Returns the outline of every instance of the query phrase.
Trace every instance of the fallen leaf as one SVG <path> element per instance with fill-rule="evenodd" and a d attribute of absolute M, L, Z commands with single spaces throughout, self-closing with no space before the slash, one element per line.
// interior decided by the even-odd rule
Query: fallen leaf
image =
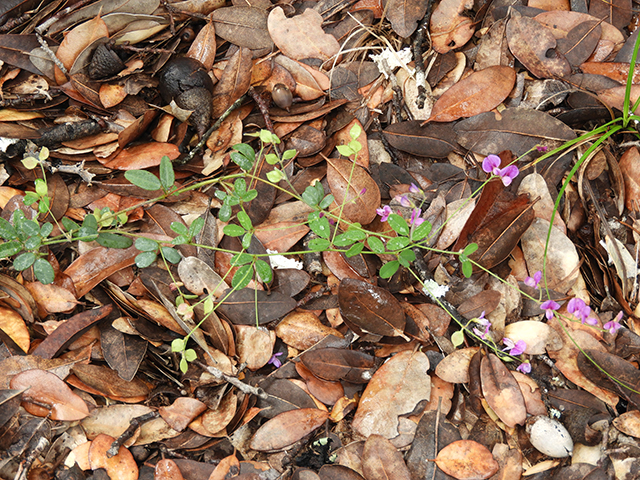
<path fill-rule="evenodd" d="M 460 440 L 451 443 L 438 452 L 435 462 L 443 471 L 459 480 L 468 480 L 487 479 L 496 473 L 500 467 L 489 450 L 483 445 L 471 440 Z"/>

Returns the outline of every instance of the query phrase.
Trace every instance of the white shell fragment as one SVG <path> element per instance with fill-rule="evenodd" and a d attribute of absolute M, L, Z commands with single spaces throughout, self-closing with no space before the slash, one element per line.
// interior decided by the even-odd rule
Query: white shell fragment
<path fill-rule="evenodd" d="M 540 452 L 551 457 L 558 458 L 566 457 L 571 455 L 573 451 L 573 442 L 567 430 L 561 423 L 546 416 L 535 416 L 528 419 L 526 429 L 530 439 L 531 444 Z"/>

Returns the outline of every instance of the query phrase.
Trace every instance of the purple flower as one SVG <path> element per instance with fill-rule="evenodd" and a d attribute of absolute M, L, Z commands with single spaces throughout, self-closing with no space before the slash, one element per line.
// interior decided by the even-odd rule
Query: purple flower
<path fill-rule="evenodd" d="M 473 330 L 474 334 L 475 334 L 482 339 L 486 341 L 489 330 L 492 324 L 489 320 L 484 318 L 485 316 L 485 311 L 483 311 L 481 315 L 474 321 L 483 327 L 484 327 L 484 332 L 474 326 Z"/>
<path fill-rule="evenodd" d="M 500 169 L 501 159 L 496 155 L 489 155 L 483 160 L 482 167 L 484 171 L 500 177 L 505 186 L 509 186 L 513 180 L 519 173 L 517 166 L 513 165 L 509 165 L 503 169 Z"/>
<path fill-rule="evenodd" d="M 531 365 L 528 360 L 519 365 L 516 370 L 524 374 L 529 374 L 531 371 Z"/>
<path fill-rule="evenodd" d="M 275 368 L 277 368 L 281 367 L 282 363 L 281 362 L 277 357 L 283 355 L 283 352 L 280 352 L 273 354 L 267 363 L 275 366 Z"/>
<path fill-rule="evenodd" d="M 514 343 L 511 339 L 507 338 L 503 338 L 503 343 L 507 346 L 502 350 L 509 352 L 513 356 L 518 356 L 522 354 L 526 349 L 527 345 L 523 340 L 519 340 Z"/>
<path fill-rule="evenodd" d="M 550 149 L 546 146 L 537 146 L 536 149 L 537 151 L 543 153 L 545 153 Z"/>
<path fill-rule="evenodd" d="M 524 284 L 535 289 L 537 289 L 542 278 L 542 272 L 540 271 L 536 271 L 538 272 L 535 272 L 533 277 L 527 276 L 524 281 Z"/>
<path fill-rule="evenodd" d="M 604 325 L 604 329 L 609 331 L 611 334 L 615 334 L 617 330 L 621 328 L 622 327 L 620 323 L 618 322 L 622 319 L 623 315 L 623 313 L 621 310 L 616 317 L 615 318 L 615 319 L 608 322 Z"/>
<path fill-rule="evenodd" d="M 411 193 L 416 194 L 421 193 L 421 191 L 419 187 L 412 183 L 411 184 L 409 190 Z"/>
<path fill-rule="evenodd" d="M 421 216 L 421 209 L 415 208 L 412 211 L 411 217 L 409 223 L 414 226 L 417 227 L 424 222 L 424 220 Z"/>
<path fill-rule="evenodd" d="M 367 189 L 366 187 L 364 188 L 360 191 L 360 195 L 364 195 L 366 193 Z"/>
<path fill-rule="evenodd" d="M 406 195 L 402 195 L 401 197 L 400 195 L 399 201 L 402 207 L 411 207 L 412 205 L 411 201 L 410 201 Z"/>
<path fill-rule="evenodd" d="M 386 205 L 384 207 L 376 209 L 376 213 L 381 217 L 381 222 L 386 222 L 389 216 L 392 212 L 392 210 L 390 206 Z"/>
<path fill-rule="evenodd" d="M 567 307 L 567 311 L 572 314 L 579 318 L 580 318 L 582 324 L 586 323 L 590 325 L 596 325 L 598 321 L 594 318 L 588 318 L 591 312 L 591 308 L 580 298 L 574 297 L 568 302 Z"/>
<path fill-rule="evenodd" d="M 559 309 L 560 305 L 556 302 L 552 300 L 548 300 L 543 303 L 540 306 L 541 309 L 546 311 L 546 318 L 550 320 L 551 319 L 552 319 L 554 315 L 554 311 Z"/>

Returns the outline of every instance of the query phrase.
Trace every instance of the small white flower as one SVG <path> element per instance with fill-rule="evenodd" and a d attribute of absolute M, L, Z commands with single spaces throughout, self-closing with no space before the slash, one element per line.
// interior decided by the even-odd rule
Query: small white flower
<path fill-rule="evenodd" d="M 272 269 L 294 269 L 303 270 L 303 263 L 294 259 L 295 258 L 289 258 L 282 255 L 270 255 L 269 259 Z M 272 254 L 276 254 L 279 252 L 276 250 L 271 250 L 267 249 L 267 253 Z"/>
<path fill-rule="evenodd" d="M 436 299 L 444 296 L 449 289 L 449 286 L 444 285 L 440 285 L 435 281 L 431 279 L 424 283 L 423 292 L 427 295 L 434 299 Z"/>

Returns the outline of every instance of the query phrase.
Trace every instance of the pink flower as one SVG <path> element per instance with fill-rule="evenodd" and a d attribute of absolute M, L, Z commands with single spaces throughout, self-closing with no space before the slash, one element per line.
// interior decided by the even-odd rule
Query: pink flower
<path fill-rule="evenodd" d="M 283 355 L 283 352 L 279 352 L 277 353 L 276 353 L 269 359 L 268 364 L 271 364 L 275 366 L 275 368 L 279 368 L 282 364 L 280 360 L 276 357 Z"/>
<path fill-rule="evenodd" d="M 484 318 L 485 316 L 485 311 L 483 311 L 481 315 L 474 321 L 483 327 L 484 327 L 484 332 L 474 326 L 473 330 L 474 334 L 475 334 L 482 339 L 486 341 L 490 328 L 492 324 L 489 320 Z"/>
<path fill-rule="evenodd" d="M 402 195 L 399 199 L 399 203 L 404 207 L 411 207 L 412 205 L 411 201 L 410 201 L 406 195 Z"/>
<path fill-rule="evenodd" d="M 390 206 L 386 205 L 384 207 L 376 209 L 376 213 L 381 217 L 381 222 L 386 222 L 389 216 L 392 212 L 392 210 Z"/>
<path fill-rule="evenodd" d="M 484 171 L 500 177 L 505 186 L 509 186 L 513 180 L 519 173 L 517 166 L 513 165 L 509 165 L 502 169 L 500 169 L 501 159 L 496 155 L 489 155 L 483 160 L 482 167 Z"/>
<path fill-rule="evenodd" d="M 542 272 L 540 271 L 536 271 L 538 272 L 535 272 L 533 277 L 527 276 L 524 281 L 524 284 L 535 289 L 537 289 L 542 278 Z"/>
<path fill-rule="evenodd" d="M 421 209 L 415 208 L 412 211 L 411 217 L 409 223 L 414 226 L 417 227 L 424 222 L 424 219 L 420 217 L 421 213 Z"/>
<path fill-rule="evenodd" d="M 531 365 L 528 360 L 519 365 L 516 370 L 519 371 L 524 374 L 529 374 L 531 371 Z"/>
<path fill-rule="evenodd" d="M 541 309 L 546 311 L 546 318 L 550 320 L 551 319 L 552 319 L 554 315 L 554 311 L 558 310 L 561 306 L 556 302 L 552 300 L 548 300 L 543 303 L 540 306 Z"/>
<path fill-rule="evenodd" d="M 421 189 L 417 186 L 415 184 L 411 183 L 409 190 L 410 192 L 414 194 L 421 193 Z"/>
<path fill-rule="evenodd" d="M 567 307 L 567 311 L 572 314 L 579 318 L 580 318 L 582 324 L 586 323 L 590 325 L 597 325 L 597 320 L 594 318 L 588 318 L 591 312 L 591 308 L 580 298 L 574 297 L 568 302 Z"/>
<path fill-rule="evenodd" d="M 366 187 L 364 188 L 360 191 L 360 195 L 364 195 L 366 193 L 367 189 Z"/>
<path fill-rule="evenodd" d="M 623 317 L 623 313 L 624 312 L 620 311 L 614 320 L 608 321 L 610 322 L 605 323 L 604 328 L 604 329 L 609 331 L 611 334 L 615 334 L 622 326 L 619 322 L 622 318 Z"/>
<path fill-rule="evenodd" d="M 522 354 L 526 349 L 527 345 L 523 340 L 519 340 L 514 343 L 511 339 L 507 338 L 503 338 L 503 342 L 506 346 L 502 351 L 507 351 L 513 356 L 518 356 Z"/>
<path fill-rule="evenodd" d="M 548 151 L 550 149 L 546 146 L 537 146 L 536 149 L 539 152 L 544 153 Z"/>

